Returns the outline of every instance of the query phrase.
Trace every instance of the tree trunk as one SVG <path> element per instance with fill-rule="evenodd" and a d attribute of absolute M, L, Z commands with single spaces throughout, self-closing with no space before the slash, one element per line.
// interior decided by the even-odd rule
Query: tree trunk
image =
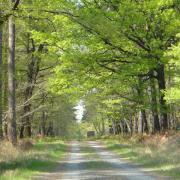
<path fill-rule="evenodd" d="M 9 19 L 9 50 L 8 67 L 8 138 L 10 142 L 14 145 L 17 143 L 16 124 L 16 118 L 15 93 L 15 24 L 13 18 L 13 16 L 10 16 Z"/>
<path fill-rule="evenodd" d="M 2 74 L 3 76 L 2 69 L 3 71 L 2 64 L 3 64 L 2 61 L 2 44 L 3 30 L 3 24 L 4 23 L 0 22 L 0 140 L 3 136 L 2 123 L 2 111 L 3 113 L 2 109 L 3 111 L 2 102 L 2 91 L 3 93 L 2 88 Z"/>
<path fill-rule="evenodd" d="M 132 137 L 133 133 L 133 120 L 131 116 L 130 123 L 131 135 Z"/>
<path fill-rule="evenodd" d="M 148 127 L 148 123 L 146 115 L 146 111 L 144 109 L 142 110 L 143 122 L 144 122 L 143 127 L 143 131 L 147 133 L 148 133 L 149 129 Z"/>
<path fill-rule="evenodd" d="M 40 127 L 41 131 L 40 129 L 41 135 L 43 138 L 46 134 L 45 124 L 46 122 L 46 113 L 43 109 L 42 114 L 41 125 L 41 129 Z"/>
<path fill-rule="evenodd" d="M 166 90 L 165 77 L 164 68 L 165 68 L 163 64 L 160 64 L 157 69 L 157 77 L 159 88 L 159 92 L 160 96 L 159 94 L 160 111 L 160 118 L 162 130 L 165 131 L 168 129 L 168 121 L 167 110 L 167 106 L 165 98 L 164 91 Z"/>
<path fill-rule="evenodd" d="M 31 104 L 28 102 L 24 107 L 24 116 L 25 114 L 24 121 L 24 136 L 27 137 L 31 137 L 31 119 L 30 118 L 31 116 L 27 114 L 30 112 L 31 108 Z"/>
<path fill-rule="evenodd" d="M 43 108 L 42 114 L 42 118 L 41 120 L 40 131 L 41 135 L 43 138 L 46 134 L 46 121 L 47 117 L 46 112 Z M 45 102 L 45 94 L 43 91 L 42 96 L 42 103 L 44 106 Z"/>
<path fill-rule="evenodd" d="M 150 87 L 151 95 L 150 93 L 151 99 L 151 108 L 153 119 L 153 131 L 154 133 L 159 132 L 160 132 L 160 125 L 158 113 L 158 109 L 156 108 L 158 108 L 157 101 L 156 97 L 157 97 L 155 82 L 153 78 L 151 78 L 150 81 Z"/>
<path fill-rule="evenodd" d="M 29 101 L 30 98 L 32 97 L 35 86 L 35 85 L 39 71 L 40 58 L 35 56 L 33 53 L 37 51 L 36 50 L 35 44 L 33 39 L 31 39 L 30 38 L 29 34 L 28 37 L 28 41 L 27 50 L 27 54 L 31 54 L 31 58 L 29 64 L 28 62 L 27 73 L 27 87 L 25 88 L 24 95 L 24 99 L 25 103 L 24 108 L 24 114 L 25 116 L 22 121 L 22 128 L 21 126 L 22 134 L 24 133 L 25 134 L 21 136 L 23 137 L 25 136 L 27 137 L 31 137 L 31 122 L 32 120 L 30 115 L 27 114 L 31 112 L 31 104 Z M 38 52 L 42 52 L 44 45 L 42 44 L 40 44 L 37 50 Z M 32 46 L 33 47 L 31 51 L 30 49 L 30 44 L 29 46 L 30 41 L 31 40 Z"/>
<path fill-rule="evenodd" d="M 4 72 L 3 73 L 3 86 L 4 84 L 3 89 L 3 109 L 6 113 L 8 110 L 8 71 L 7 73 L 8 68 L 7 61 L 3 61 Z M 4 114 L 3 121 L 3 134 L 4 138 L 8 139 L 7 127 L 8 125 L 8 115 L 6 114 Z M 7 53 L 8 55 L 8 52 Z"/>
<path fill-rule="evenodd" d="M 20 128 L 19 137 L 20 139 L 24 138 L 24 126 L 25 125 L 21 124 Z M 20 122 L 22 123 L 24 122 Z"/>
<path fill-rule="evenodd" d="M 143 133 L 143 129 L 144 119 L 143 113 L 140 109 L 139 113 L 138 126 L 138 133 L 141 134 Z"/>
<path fill-rule="evenodd" d="M 102 128 L 101 132 L 102 130 L 101 134 L 104 135 L 105 133 L 105 121 L 103 117 L 102 120 Z"/>
<path fill-rule="evenodd" d="M 116 125 L 114 119 L 112 123 L 113 132 L 114 136 L 116 133 Z"/>
<path fill-rule="evenodd" d="M 51 122 L 49 122 L 49 126 L 46 133 L 47 136 L 53 136 L 54 132 L 53 134 L 53 123 Z"/>
<path fill-rule="evenodd" d="M 122 119 L 119 123 L 121 130 L 121 134 L 123 137 L 124 133 L 124 130 L 122 122 Z"/>
<path fill-rule="evenodd" d="M 127 121 L 124 117 L 124 121 L 127 127 L 128 133 L 131 134 L 132 132 L 132 131 L 129 124 L 128 119 Z"/>
<path fill-rule="evenodd" d="M 135 114 L 134 118 L 133 131 L 133 132 L 135 135 L 138 131 L 138 119 Z"/>
<path fill-rule="evenodd" d="M 141 108 L 139 114 L 139 118 L 138 129 L 138 133 L 143 133 L 144 131 L 148 133 L 148 125 L 146 115 L 145 109 L 142 107 Z M 142 106 L 144 106 L 144 96 L 142 80 L 139 76 L 139 81 L 137 89 L 138 96 L 139 98 L 139 105 Z"/>

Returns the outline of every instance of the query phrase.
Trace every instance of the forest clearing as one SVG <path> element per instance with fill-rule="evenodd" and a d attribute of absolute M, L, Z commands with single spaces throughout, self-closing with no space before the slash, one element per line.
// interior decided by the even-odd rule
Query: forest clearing
<path fill-rule="evenodd" d="M 53 179 L 123 179 L 137 180 L 166 179 L 180 179 L 180 0 L 42 0 L 0 0 L 0 180 Z"/>

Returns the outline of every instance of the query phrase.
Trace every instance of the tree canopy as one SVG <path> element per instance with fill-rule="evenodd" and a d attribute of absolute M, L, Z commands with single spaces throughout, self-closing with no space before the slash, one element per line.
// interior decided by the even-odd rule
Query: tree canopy
<path fill-rule="evenodd" d="M 0 0 L 0 100 L 0 136 L 16 139 L 16 133 L 21 138 L 39 134 L 43 136 L 50 135 L 72 136 L 72 131 L 76 131 L 75 118 L 73 107 L 82 99 L 86 109 L 82 122 L 87 122 L 92 124 L 99 135 L 103 135 L 108 128 L 113 133 L 149 133 L 164 132 L 170 129 L 175 129 L 179 127 L 179 102 L 180 98 L 179 75 L 180 45 L 179 41 L 180 33 L 180 5 L 178 0 L 108 0 L 77 0 L 72 1 L 64 0 L 39 0 L 29 1 L 17 0 L 8 1 Z"/>

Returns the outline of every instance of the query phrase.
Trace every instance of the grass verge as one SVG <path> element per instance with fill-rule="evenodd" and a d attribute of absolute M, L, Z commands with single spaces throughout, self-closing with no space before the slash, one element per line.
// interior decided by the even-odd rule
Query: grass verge
<path fill-rule="evenodd" d="M 22 180 L 29 179 L 36 174 L 50 171 L 58 165 L 57 161 L 61 159 L 64 155 L 67 150 L 67 146 L 66 145 L 63 141 L 55 139 L 45 139 L 43 140 L 39 140 L 35 142 L 33 146 L 30 150 L 26 151 L 22 150 L 21 149 L 12 147 L 9 143 L 5 142 L 1 143 L 0 146 L 0 180 Z"/>
<path fill-rule="evenodd" d="M 172 177 L 173 180 L 180 179 L 180 135 L 175 135 L 171 137 L 166 137 L 158 135 L 158 136 L 133 137 L 129 138 L 115 136 L 103 139 L 109 150 L 111 150 L 115 152 L 123 158 L 139 164 L 140 166 L 146 168 L 148 172 L 149 171 L 156 172 L 159 174 Z"/>

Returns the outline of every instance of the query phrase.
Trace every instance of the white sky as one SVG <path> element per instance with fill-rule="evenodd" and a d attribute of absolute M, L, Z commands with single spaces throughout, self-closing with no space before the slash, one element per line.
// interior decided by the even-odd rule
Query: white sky
<path fill-rule="evenodd" d="M 73 108 L 77 111 L 75 111 L 76 118 L 78 123 L 80 123 L 83 117 L 85 108 L 84 105 L 84 104 L 83 100 L 80 100 L 77 105 L 77 106 Z"/>

